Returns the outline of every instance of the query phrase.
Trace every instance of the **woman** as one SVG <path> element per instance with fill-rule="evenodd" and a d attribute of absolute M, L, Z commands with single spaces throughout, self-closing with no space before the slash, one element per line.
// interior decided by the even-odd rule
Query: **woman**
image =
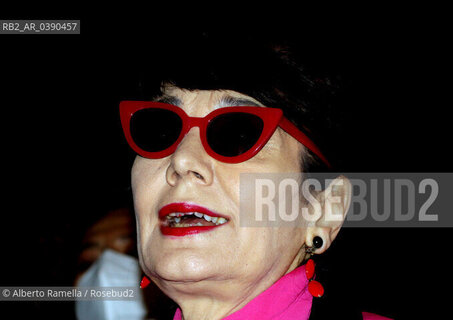
<path fill-rule="evenodd" d="M 140 262 L 145 274 L 180 306 L 173 319 L 310 319 L 313 297 L 322 295 L 322 287 L 314 285 L 312 271 L 305 264 L 311 255 L 325 253 L 339 232 L 350 203 L 351 186 L 346 177 L 339 176 L 326 189 L 314 194 L 321 206 L 312 206 L 303 198 L 300 203 L 316 218 L 289 226 L 280 224 L 263 228 L 241 225 L 241 207 L 240 184 L 241 173 L 284 173 L 323 170 L 331 165 L 318 146 L 320 141 L 308 138 L 324 128 L 317 126 L 312 115 L 320 112 L 319 105 L 308 103 L 324 93 L 325 81 L 309 79 L 284 46 L 262 46 L 249 42 L 231 42 L 224 38 L 217 44 L 208 38 L 199 43 L 176 43 L 179 50 L 170 50 L 153 70 L 154 80 L 150 87 L 141 85 L 152 97 L 152 102 L 125 101 L 121 105 L 121 119 L 128 144 L 138 153 L 132 169 L 132 183 L 137 221 Z M 327 208 L 343 218 L 333 221 L 325 217 Z M 343 310 L 336 310 L 337 319 L 342 317 Z M 333 193 L 340 201 L 335 203 Z"/>

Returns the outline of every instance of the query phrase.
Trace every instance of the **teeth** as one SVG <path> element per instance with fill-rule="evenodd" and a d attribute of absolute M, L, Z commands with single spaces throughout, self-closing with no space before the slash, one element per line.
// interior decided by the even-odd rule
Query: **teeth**
<path fill-rule="evenodd" d="M 195 224 L 188 224 L 180 223 L 176 223 L 172 226 L 178 228 L 188 227 L 199 226 L 203 226 L 203 224 L 199 222 Z"/>
<path fill-rule="evenodd" d="M 167 216 L 176 217 L 180 217 L 185 215 L 187 213 L 176 212 L 172 212 L 174 213 L 171 213 Z"/>
<path fill-rule="evenodd" d="M 212 217 L 208 215 L 197 212 L 188 212 L 184 213 L 180 212 L 174 212 L 166 216 L 166 220 L 173 221 L 173 226 L 176 227 L 183 227 L 198 226 L 202 226 L 204 225 L 200 222 L 193 224 L 180 223 L 182 219 L 181 217 L 185 216 L 186 215 L 194 215 L 199 218 L 204 218 L 206 221 L 214 223 L 216 225 L 220 225 L 225 223 L 228 221 L 224 218 L 220 217 Z"/>
<path fill-rule="evenodd" d="M 169 213 L 171 214 L 167 215 L 167 219 L 169 217 L 181 217 L 187 215 L 192 215 L 195 213 L 193 212 L 188 212 L 184 213 L 180 212 L 172 212 L 174 213 Z"/>

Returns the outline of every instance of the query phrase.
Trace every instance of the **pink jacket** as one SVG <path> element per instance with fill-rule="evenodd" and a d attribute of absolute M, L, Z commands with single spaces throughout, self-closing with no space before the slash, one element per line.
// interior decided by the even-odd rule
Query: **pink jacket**
<path fill-rule="evenodd" d="M 241 309 L 226 317 L 223 320 L 309 320 L 313 297 L 308 291 L 308 280 L 305 274 L 305 266 L 302 266 L 285 275 L 265 291 L 256 297 Z M 388 318 L 369 313 L 363 312 L 362 315 L 364 320 L 391 320 Z M 179 308 L 175 313 L 174 320 L 181 320 L 183 316 Z"/>

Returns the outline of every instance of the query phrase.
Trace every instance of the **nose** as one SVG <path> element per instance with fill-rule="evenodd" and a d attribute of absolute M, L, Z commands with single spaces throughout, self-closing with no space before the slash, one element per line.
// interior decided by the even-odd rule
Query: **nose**
<path fill-rule="evenodd" d="M 210 185 L 213 181 L 213 173 L 211 157 L 206 152 L 201 142 L 198 127 L 193 127 L 186 135 L 178 146 L 176 150 L 171 156 L 171 163 L 167 169 L 166 176 L 167 181 L 171 186 L 175 186 L 180 180 L 184 180 L 204 185 Z"/>

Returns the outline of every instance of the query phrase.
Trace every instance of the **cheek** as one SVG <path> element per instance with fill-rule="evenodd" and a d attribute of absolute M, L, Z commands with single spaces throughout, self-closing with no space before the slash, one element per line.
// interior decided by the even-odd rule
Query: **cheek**
<path fill-rule="evenodd" d="M 304 149 L 302 145 L 288 134 L 279 128 L 278 128 L 264 147 L 255 156 L 244 163 L 244 169 L 248 170 L 247 172 L 278 173 L 291 172 L 299 172 L 301 167 L 301 159 Z"/>
<path fill-rule="evenodd" d="M 166 184 L 165 181 L 165 172 L 162 173 L 163 166 L 160 160 L 152 160 L 140 158 L 137 158 L 133 166 L 131 176 L 131 181 L 134 201 L 134 205 L 137 221 L 137 230 L 139 241 L 138 246 L 143 247 L 143 242 L 150 238 L 152 232 L 158 224 L 157 208 L 160 197 Z"/>
<path fill-rule="evenodd" d="M 289 266 L 298 252 L 302 244 L 298 239 L 301 239 L 301 235 L 297 230 L 288 228 L 268 228 L 258 227 L 256 228 L 241 228 L 239 238 L 241 239 L 240 244 L 240 249 L 236 252 L 235 261 L 239 264 L 242 276 L 254 278 L 258 275 L 266 274 L 270 269 L 283 267 L 283 269 Z"/>
<path fill-rule="evenodd" d="M 157 160 L 146 159 L 137 157 L 132 168 L 131 179 L 132 189 L 134 197 L 134 204 L 146 205 L 150 205 L 156 202 L 157 195 L 161 193 L 163 188 L 166 186 L 165 175 L 165 161 L 161 159 Z"/>
<path fill-rule="evenodd" d="M 228 212 L 232 213 L 234 219 L 234 214 L 239 213 L 240 187 L 240 174 L 245 171 L 241 166 L 233 167 L 220 163 L 219 162 L 215 168 L 215 179 L 214 183 L 218 190 L 217 195 L 223 195 L 221 200 L 224 206 L 227 206 Z"/>

